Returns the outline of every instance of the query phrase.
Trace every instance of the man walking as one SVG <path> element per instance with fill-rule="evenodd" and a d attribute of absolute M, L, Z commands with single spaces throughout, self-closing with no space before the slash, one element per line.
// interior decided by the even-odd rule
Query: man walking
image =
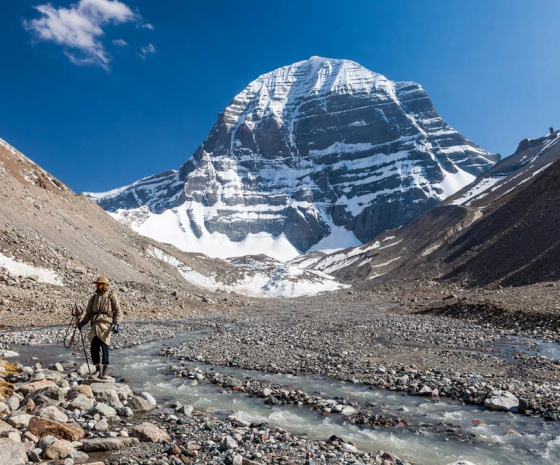
<path fill-rule="evenodd" d="M 109 351 L 109 346 L 111 335 L 111 331 L 118 335 L 120 324 L 120 308 L 118 300 L 116 296 L 112 291 L 108 290 L 109 282 L 106 277 L 99 277 L 94 283 L 97 287 L 95 294 L 90 298 L 87 306 L 85 316 L 77 326 L 80 330 L 89 322 L 91 322 L 91 328 L 88 338 L 91 343 L 91 355 L 93 363 L 96 367 L 96 371 L 91 377 L 100 377 L 103 379 L 108 379 Z M 100 349 L 102 353 L 102 357 L 100 361 Z"/>

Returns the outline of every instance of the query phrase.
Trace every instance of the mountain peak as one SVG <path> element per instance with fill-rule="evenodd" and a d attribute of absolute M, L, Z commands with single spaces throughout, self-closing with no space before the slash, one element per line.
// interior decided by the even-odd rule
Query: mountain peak
<path fill-rule="evenodd" d="M 481 149 L 445 123 L 438 114 L 424 89 L 414 82 L 394 82 L 350 60 L 313 57 L 263 74 L 249 84 L 222 112 L 207 138 L 176 174 L 147 178 L 129 187 L 93 197 L 99 204 L 141 233 L 186 250 L 222 257 L 262 253 L 282 259 L 291 258 L 301 252 L 347 247 L 368 241 L 383 230 L 403 226 L 467 184 L 495 163 L 496 157 Z"/>
<path fill-rule="evenodd" d="M 282 67 L 262 75 L 252 82 L 235 98 L 244 99 L 259 94 L 265 94 L 276 101 L 288 98 L 293 99 L 307 95 L 322 95 L 335 92 L 346 93 L 358 93 L 363 92 L 368 93 L 382 85 L 387 85 L 392 83 L 382 75 L 371 71 L 353 61 L 342 59 L 333 59 L 314 56 L 306 60 Z"/>

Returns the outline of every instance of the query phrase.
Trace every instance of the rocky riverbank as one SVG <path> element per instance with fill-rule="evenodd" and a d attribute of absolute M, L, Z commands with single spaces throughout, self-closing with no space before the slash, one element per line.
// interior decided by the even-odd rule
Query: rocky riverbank
<path fill-rule="evenodd" d="M 249 314 L 231 316 L 232 325 L 219 325 L 201 340 L 170 349 L 169 354 L 176 359 L 276 373 L 318 375 L 408 394 L 452 399 L 493 409 L 542 416 L 548 420 L 559 420 L 560 384 L 558 369 L 560 361 L 543 357 L 523 354 L 525 347 L 511 337 L 513 332 L 449 318 L 390 313 L 379 307 L 354 303 L 345 306 L 338 302 L 336 308 L 324 299 L 319 306 L 303 301 L 292 307 L 280 304 L 255 309 Z"/>
<path fill-rule="evenodd" d="M 326 438 L 322 441 L 299 437 L 279 428 L 273 428 L 263 422 L 248 422 L 234 415 L 226 418 L 195 410 L 190 406 L 175 402 L 162 407 L 153 414 L 147 414 L 156 408 L 157 401 L 147 392 L 134 393 L 128 385 L 114 380 L 91 379 L 87 374 L 87 366 L 76 362 L 61 362 L 46 368 L 37 361 L 32 367 L 0 361 L 0 376 L 10 388 L 0 393 L 0 465 L 17 465 L 31 463 L 71 464 L 92 463 L 88 454 L 103 452 L 102 459 L 94 464 L 201 464 L 214 463 L 256 465 L 268 463 L 335 464 L 346 463 L 395 465 L 408 463 L 388 452 L 366 453 L 338 437 Z"/>
<path fill-rule="evenodd" d="M 128 322 L 123 325 L 117 337 L 113 337 L 111 343 L 111 348 L 116 349 L 130 347 L 145 343 L 150 341 L 173 338 L 176 334 L 189 332 L 195 330 L 200 329 L 201 325 L 196 325 L 193 320 L 169 320 L 165 323 L 157 322 Z M 67 327 L 50 327 L 48 328 L 39 328 L 27 330 L 13 330 L 0 333 L 0 351 L 14 345 L 62 344 L 67 332 Z M 87 338 L 89 329 L 88 325 L 82 332 L 86 347 L 90 347 Z M 76 337 L 75 342 L 78 351 L 82 349 L 79 332 L 76 332 Z"/>

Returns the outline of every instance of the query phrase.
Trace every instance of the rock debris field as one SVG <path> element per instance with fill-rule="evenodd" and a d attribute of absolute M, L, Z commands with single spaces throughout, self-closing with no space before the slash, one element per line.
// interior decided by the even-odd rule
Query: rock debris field
<path fill-rule="evenodd" d="M 123 334 L 113 338 L 114 348 L 129 347 L 160 339 L 168 339 L 160 354 L 169 361 L 167 376 L 212 384 L 233 396 L 248 395 L 268 405 L 287 405 L 307 409 L 363 427 L 414 431 L 427 427 L 431 434 L 475 445 L 478 437 L 444 424 L 423 424 L 406 416 L 376 411 L 374 406 L 326 398 L 319 394 L 289 387 L 289 381 L 268 383 L 258 377 L 264 373 L 317 376 L 369 388 L 423 397 L 433 402 L 468 404 L 521 416 L 541 418 L 553 422 L 559 419 L 560 384 L 557 359 L 538 355 L 532 330 L 495 329 L 491 326 L 439 316 L 392 311 L 382 300 L 358 300 L 339 296 L 302 299 L 276 300 L 228 313 L 167 322 L 125 323 Z M 402 464 L 409 463 L 386 450 L 361 450 L 338 435 L 319 439 L 295 434 L 263 422 L 247 421 L 233 414 L 221 414 L 176 401 L 158 399 L 147 392 L 137 392 L 118 377 L 110 382 L 89 379 L 86 367 L 78 362 L 52 364 L 39 358 L 33 366 L 23 366 L 10 356 L 17 345 L 60 344 L 64 332 L 59 327 L 0 333 L 0 355 L 14 363 L 3 362 L 0 371 L 4 386 L 0 399 L 0 464 L 38 462 L 65 463 L 85 463 L 87 453 L 105 464 L 185 464 L 189 463 L 258 464 L 324 464 L 347 463 Z M 183 343 L 172 343 L 174 334 L 204 329 L 198 339 Z M 223 367 L 253 370 L 241 379 L 217 372 Z"/>

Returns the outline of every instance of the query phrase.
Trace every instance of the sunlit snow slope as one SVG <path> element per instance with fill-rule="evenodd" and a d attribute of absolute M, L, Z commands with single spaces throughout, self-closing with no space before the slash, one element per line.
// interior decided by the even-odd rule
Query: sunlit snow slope
<path fill-rule="evenodd" d="M 437 113 L 425 91 L 415 82 L 394 82 L 351 61 L 313 57 L 263 75 L 248 85 L 219 116 L 207 139 L 178 171 L 169 171 L 108 192 L 88 195 L 115 217 L 142 234 L 175 245 L 183 250 L 201 252 L 214 257 L 224 257 L 263 254 L 286 261 L 305 251 L 336 249 L 359 245 L 370 240 L 385 229 L 403 226 L 474 180 L 476 176 L 491 168 L 498 158 L 481 149 L 445 123 Z"/>

